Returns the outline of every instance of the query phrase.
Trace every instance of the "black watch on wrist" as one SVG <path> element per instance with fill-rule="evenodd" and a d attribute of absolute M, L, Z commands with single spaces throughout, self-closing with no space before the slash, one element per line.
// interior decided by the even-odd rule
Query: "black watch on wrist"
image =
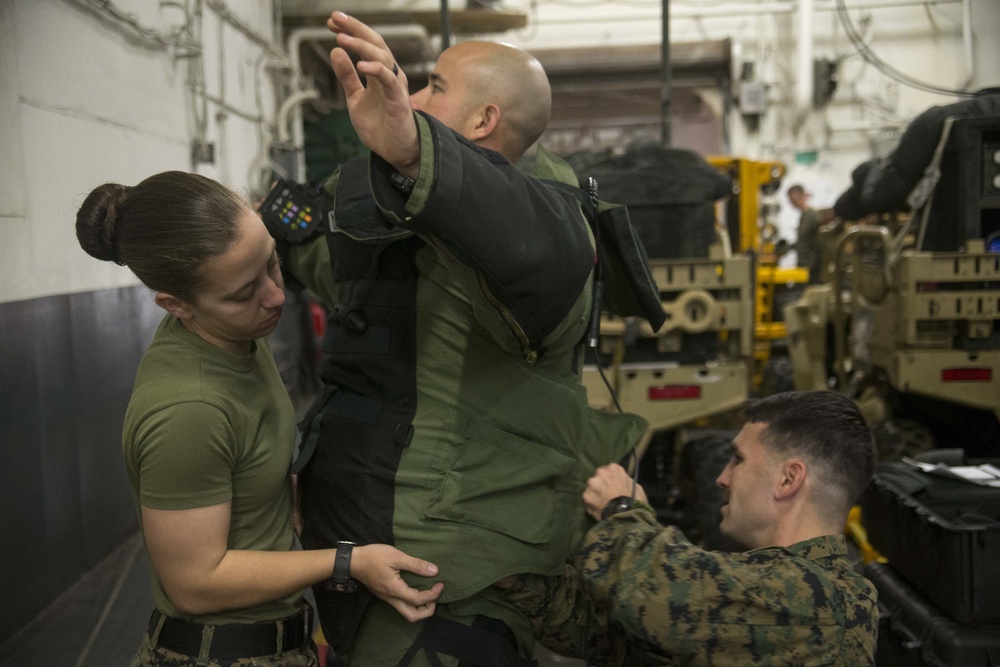
<path fill-rule="evenodd" d="M 415 184 L 414 180 L 394 169 L 389 175 L 390 182 L 401 192 L 407 195 L 411 193 Z"/>
<path fill-rule="evenodd" d="M 350 566 L 352 553 L 355 543 L 347 541 L 338 541 L 334 567 L 332 575 L 326 587 L 332 591 L 342 593 L 353 593 L 357 587 L 357 583 L 350 575 Z"/>
<path fill-rule="evenodd" d="M 615 514 L 633 509 L 634 505 L 634 501 L 632 497 L 623 495 L 613 498 L 603 509 L 601 515 L 602 520 L 607 518 Z"/>

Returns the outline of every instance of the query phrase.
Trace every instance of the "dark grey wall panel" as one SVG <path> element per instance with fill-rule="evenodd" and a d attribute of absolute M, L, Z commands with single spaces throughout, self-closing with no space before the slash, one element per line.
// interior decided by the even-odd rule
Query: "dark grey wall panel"
<path fill-rule="evenodd" d="M 0 304 L 0 439 L 0 507 L 0 586 L 6 603 L 0 607 L 0 645 L 136 529 L 134 505 L 121 462 L 121 425 L 138 361 L 162 314 L 145 288 L 136 287 Z"/>
<path fill-rule="evenodd" d="M 152 294 L 142 286 L 0 304 L 0 601 L 0 647 L 137 529 L 134 502 L 122 462 L 121 428 L 137 365 L 164 313 L 154 304 Z M 290 295 L 280 327 L 272 337 L 273 349 L 287 387 L 300 410 L 315 389 L 313 342 L 303 298 Z"/>
<path fill-rule="evenodd" d="M 45 524 L 42 496 L 44 476 L 40 443 L 40 390 L 34 365 L 36 356 L 31 336 L 33 329 L 29 303 L 23 302 L 0 306 L 0 510 L 0 596 L 5 601 L 0 607 L 0 639 L 5 638 L 42 606 L 37 597 L 37 590 L 41 589 L 47 594 L 47 546 L 44 538 Z"/>
<path fill-rule="evenodd" d="M 49 593 L 69 587 L 89 560 L 81 556 L 79 567 L 68 559 L 67 554 L 86 554 L 84 531 L 86 527 L 82 520 L 81 491 L 78 463 L 79 456 L 87 454 L 88 446 L 84 445 L 83 452 L 73 436 L 72 428 L 76 415 L 72 389 L 74 375 L 68 312 L 72 302 L 79 297 L 64 297 L 27 301 L 31 308 L 27 313 L 32 333 L 29 349 L 34 359 L 34 381 L 39 389 L 37 411 L 38 447 L 40 457 L 43 484 L 40 494 L 32 495 L 33 503 L 38 503 L 47 551 L 45 584 L 38 592 Z M 105 430 L 113 429 L 113 424 L 107 424 Z"/>
<path fill-rule="evenodd" d="M 84 541 L 86 560 L 95 563 L 135 530 L 133 497 L 124 475 L 121 448 L 121 428 L 139 360 L 164 312 L 152 303 L 151 292 L 141 289 L 94 292 L 71 300 L 69 311 L 70 348 L 73 368 L 71 394 L 73 422 L 69 425 L 78 455 L 77 466 L 80 483 L 81 520 L 84 526 L 102 526 L 102 530 L 90 533 Z M 109 424 L 117 427 L 109 431 Z"/>

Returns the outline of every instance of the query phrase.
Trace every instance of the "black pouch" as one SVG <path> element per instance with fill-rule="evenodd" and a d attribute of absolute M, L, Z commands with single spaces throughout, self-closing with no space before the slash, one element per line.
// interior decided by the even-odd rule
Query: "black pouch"
<path fill-rule="evenodd" d="M 602 265 L 602 280 L 605 286 L 602 301 L 605 310 L 621 317 L 637 316 L 645 318 L 656 332 L 666 320 L 658 288 L 651 274 L 648 256 L 640 239 L 629 219 L 627 209 L 621 206 L 612 206 L 598 211 L 596 221 L 599 244 L 599 260 Z"/>
<path fill-rule="evenodd" d="M 621 317 L 644 317 L 656 332 L 663 324 L 667 317 L 662 305 L 658 288 L 652 276 L 645 247 L 630 221 L 626 207 L 598 201 L 594 203 L 595 197 L 580 189 L 558 181 L 544 180 L 546 184 L 573 195 L 581 204 L 595 237 L 598 257 L 598 277 L 604 285 L 600 302 L 602 309 Z M 591 179 L 592 188 L 596 194 L 596 183 Z"/>

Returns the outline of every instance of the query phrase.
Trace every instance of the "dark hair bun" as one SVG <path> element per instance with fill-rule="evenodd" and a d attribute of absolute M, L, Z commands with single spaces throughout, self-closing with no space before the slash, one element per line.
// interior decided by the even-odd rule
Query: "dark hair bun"
<path fill-rule="evenodd" d="M 125 265 L 118 253 L 117 240 L 118 212 L 131 188 L 120 184 L 108 183 L 96 188 L 88 195 L 77 213 L 76 230 L 78 240 L 82 248 L 90 255 L 100 260 L 114 262 L 120 265 Z"/>

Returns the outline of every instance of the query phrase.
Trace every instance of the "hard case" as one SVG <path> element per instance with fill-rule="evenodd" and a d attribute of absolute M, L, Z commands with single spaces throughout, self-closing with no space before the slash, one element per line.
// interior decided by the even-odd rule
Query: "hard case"
<path fill-rule="evenodd" d="M 864 574 L 878 589 L 879 631 L 875 659 L 876 667 L 967 667 L 1000 665 L 1000 626 L 981 625 L 975 626 L 962 625 L 945 616 L 894 572 L 888 564 L 872 563 L 864 568 Z"/>
<path fill-rule="evenodd" d="M 889 562 L 893 570 L 949 618 L 964 624 L 1000 624 L 1000 489 L 941 478 L 917 471 L 904 463 L 882 463 L 861 501 L 863 521 L 870 542 Z"/>

